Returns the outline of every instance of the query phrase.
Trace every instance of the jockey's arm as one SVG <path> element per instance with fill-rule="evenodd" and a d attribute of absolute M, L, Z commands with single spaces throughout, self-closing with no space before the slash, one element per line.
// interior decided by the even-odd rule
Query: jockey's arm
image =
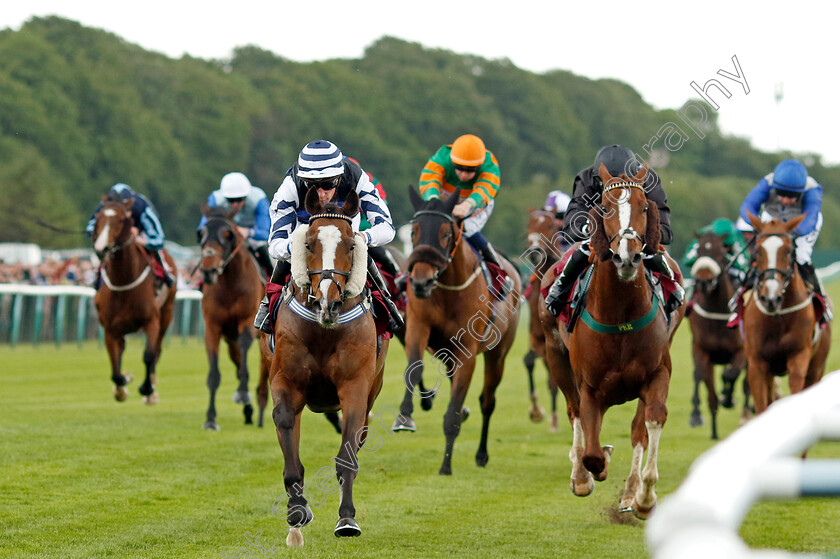
<path fill-rule="evenodd" d="M 291 234 L 297 226 L 297 217 L 296 213 L 299 202 L 293 180 L 290 176 L 286 176 L 275 194 L 270 207 L 271 226 L 269 236 L 269 255 L 276 260 L 287 260 L 291 253 Z"/>
<path fill-rule="evenodd" d="M 761 209 L 762 205 L 768 200 L 771 187 L 766 177 L 761 179 L 755 187 L 749 192 L 741 206 L 739 212 L 739 218 L 736 227 L 743 232 L 752 230 L 749 220 L 748 213 L 760 218 Z"/>
<path fill-rule="evenodd" d="M 142 212 L 140 218 L 140 222 L 142 226 L 142 230 L 137 237 L 137 241 L 143 246 L 152 250 L 158 251 L 164 247 L 165 237 L 158 217 L 151 206 L 147 206 Z"/>
<path fill-rule="evenodd" d="M 803 195 L 802 210 L 807 216 L 793 232 L 798 235 L 806 235 L 813 232 L 816 228 L 821 211 L 822 201 L 822 187 L 818 185 L 816 187 L 807 189 Z"/>
<path fill-rule="evenodd" d="M 267 241 L 269 237 L 271 222 L 269 210 L 269 203 L 267 198 L 261 198 L 258 203 L 255 210 L 254 225 L 245 235 L 245 237 L 255 241 Z"/>
<path fill-rule="evenodd" d="M 366 173 L 362 173 L 356 186 L 356 191 L 359 196 L 360 209 L 370 224 L 370 228 L 361 233 L 365 238 L 369 246 L 381 246 L 392 241 L 395 235 L 395 231 L 389 209 L 369 179 Z"/>

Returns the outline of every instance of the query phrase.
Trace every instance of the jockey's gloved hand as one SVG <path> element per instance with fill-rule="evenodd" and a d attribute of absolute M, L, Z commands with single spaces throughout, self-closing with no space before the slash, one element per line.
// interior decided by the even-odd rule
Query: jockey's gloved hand
<path fill-rule="evenodd" d="M 552 285 L 545 299 L 546 308 L 554 317 L 558 317 L 566 305 L 566 302 L 560 286 L 559 281 L 555 281 Z"/>

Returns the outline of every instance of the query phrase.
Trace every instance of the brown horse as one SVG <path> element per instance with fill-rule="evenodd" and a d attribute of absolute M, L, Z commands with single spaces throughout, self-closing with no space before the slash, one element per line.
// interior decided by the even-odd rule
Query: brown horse
<path fill-rule="evenodd" d="M 718 399 L 715 387 L 714 374 L 715 364 L 724 365 L 722 406 L 733 407 L 732 397 L 735 383 L 746 365 L 746 358 L 740 333 L 736 330 L 725 327 L 730 315 L 728 303 L 735 291 L 726 268 L 728 264 L 728 252 L 723 243 L 724 237 L 711 232 L 698 236 L 697 258 L 690 272 L 694 279 L 694 293 L 692 301 L 692 313 L 688 316 L 692 334 L 692 354 L 694 362 L 694 388 L 690 426 L 695 427 L 703 424 L 703 417 L 700 411 L 699 385 L 705 383 L 708 395 L 708 402 L 711 419 L 711 439 L 718 440 L 717 419 Z M 745 397 L 742 419 L 748 419 L 750 414 L 748 405 L 749 393 L 746 377 L 744 381 Z"/>
<path fill-rule="evenodd" d="M 829 323 L 823 328 L 816 328 L 817 321 L 810 294 L 795 265 L 795 248 L 792 232 L 806 216 L 804 214 L 787 222 L 776 220 L 765 223 L 753 215 L 748 215 L 756 233 L 755 266 L 757 277 L 752 295 L 745 304 L 743 320 L 750 389 L 754 399 L 756 414 L 763 412 L 775 399 L 774 377 L 787 374 L 791 393 L 795 394 L 819 381 L 823 374 L 830 345 L 831 329 Z"/>
<path fill-rule="evenodd" d="M 539 317 L 540 281 L 564 252 L 565 246 L 561 243 L 560 227 L 554 213 L 541 210 L 530 210 L 528 225 L 528 247 L 524 256 L 528 264 L 533 269 L 525 295 L 529 309 L 529 348 L 523 360 L 528 374 L 531 405 L 529 412 L 530 420 L 536 423 L 543 421 L 545 411 L 539 403 L 533 375 L 536 358 L 542 358 L 545 364 L 545 335 Z M 557 405 L 558 387 L 549 374 L 548 381 L 551 403 L 551 413 L 550 432 L 557 432 L 559 424 Z"/>
<path fill-rule="evenodd" d="M 140 330 L 145 331 L 146 343 L 143 358 L 146 370 L 145 380 L 138 390 L 147 404 L 157 404 L 156 379 L 155 368 L 161 352 L 163 338 L 172 318 L 176 289 L 162 286 L 156 295 L 155 279 L 150 255 L 138 242 L 132 230 L 133 221 L 130 213 L 133 198 L 122 203 L 109 201 L 103 196 L 104 204 L 96 218 L 93 236 L 95 250 L 101 261 L 101 282 L 94 299 L 100 323 L 104 329 L 105 343 L 111 363 L 115 400 L 124 401 L 127 396 L 126 384 L 132 380 L 131 375 L 123 375 L 121 368 L 122 355 L 125 347 L 125 335 Z M 175 265 L 170 255 L 162 250 L 161 255 L 175 272 Z"/>
<path fill-rule="evenodd" d="M 514 279 L 514 289 L 504 300 L 496 303 L 488 288 L 477 256 L 464 240 L 460 222 L 452 217 L 452 211 L 459 198 L 452 195 L 448 200 L 434 199 L 425 202 L 413 188 L 408 188 L 415 210 L 412 235 L 414 248 L 408 260 L 409 280 L 405 344 L 409 364 L 405 372 L 406 390 L 393 430 L 416 430 L 412 417 L 414 388 L 419 387 L 423 369 L 422 357 L 426 348 L 431 348 L 446 370 L 441 372 L 452 381 L 449 407 L 444 417 L 445 453 L 439 474 L 451 476 L 451 462 L 454 444 L 467 410 L 463 406 L 479 353 L 484 353 L 485 369 L 483 390 L 479 398 L 483 417 L 481 438 L 475 461 L 482 468 L 488 462 L 487 443 L 490 419 L 495 406 L 495 391 L 502 378 L 505 358 L 513 342 L 519 317 L 519 296 L 522 284 L 511 263 L 505 262 L 506 273 Z M 438 377 L 435 388 L 420 394 L 428 401 L 442 382 Z"/>
<path fill-rule="evenodd" d="M 362 532 L 356 522 L 352 490 L 358 467 L 357 453 L 367 437 L 368 415 L 381 388 L 388 340 L 378 340 L 368 297 L 362 295 L 367 275 L 367 247 L 361 236 L 354 235 L 351 218 L 358 212 L 359 201 L 355 191 L 351 191 L 342 207 L 320 203 L 317 189 L 311 188 L 305 198 L 305 208 L 311 215 L 309 226 L 297 227 L 292 240 L 292 277 L 284 294 L 276 317 L 273 355 L 267 335 L 260 340 L 263 359 L 270 360 L 270 388 L 274 404 L 273 417 L 284 458 L 284 481 L 289 499 L 286 519 L 291 528 L 287 545 L 303 545 L 300 528 L 311 522 L 313 515 L 303 491 L 304 469 L 299 457 L 301 417 L 304 406 L 316 412 L 342 411 L 343 423 L 341 448 L 335 460 L 341 494 L 338 523 L 335 529 L 336 536 L 357 536 Z"/>
<path fill-rule="evenodd" d="M 591 209 L 593 232 L 590 243 L 594 260 L 590 291 L 581 320 L 571 335 L 541 304 L 540 314 L 546 333 L 547 348 L 546 355 L 550 371 L 566 397 L 569 416 L 573 431 L 571 490 L 578 496 L 588 495 L 594 488 L 593 478 L 599 481 L 606 479 L 610 447 L 602 448 L 599 439 L 603 416 L 608 408 L 638 398 L 638 405 L 631 429 L 633 458 L 620 506 L 621 511 L 632 511 L 641 518 L 646 518 L 656 503 L 654 485 L 658 479 L 657 460 L 660 436 L 667 417 L 666 401 L 671 373 L 670 345 L 672 337 L 682 318 L 682 307 L 672 315 L 669 324 L 642 270 L 643 250 L 654 252 L 660 247 L 660 228 L 656 203 L 647 200 L 641 184 L 647 172 L 646 165 L 632 178 L 626 176 L 612 177 L 602 164 L 599 173 L 604 185 L 601 206 Z M 548 288 L 556 274 L 553 270 L 542 282 Z M 646 448 L 649 453 L 643 470 L 642 458 Z"/>
<path fill-rule="evenodd" d="M 219 431 L 216 421 L 215 396 L 221 380 L 218 362 L 219 345 L 222 336 L 226 341 L 230 358 L 236 366 L 239 384 L 233 398 L 236 403 L 242 404 L 246 424 L 252 424 L 253 409 L 248 389 L 249 374 L 247 363 L 247 354 L 252 342 L 259 331 L 253 327 L 253 318 L 257 311 L 264 289 L 255 259 L 250 256 L 245 239 L 241 236 L 232 220 L 233 214 L 228 214 L 220 207 L 204 207 L 203 212 L 208 219 L 201 231 L 202 258 L 199 264 L 203 279 L 202 309 L 205 323 L 204 341 L 209 364 L 207 383 L 210 393 L 210 398 L 204 429 Z M 264 411 L 267 401 L 267 388 L 264 382 L 258 391 L 259 411 L 258 425 L 262 428 Z M 266 365 L 262 364 L 262 374 L 267 377 L 268 371 Z"/>

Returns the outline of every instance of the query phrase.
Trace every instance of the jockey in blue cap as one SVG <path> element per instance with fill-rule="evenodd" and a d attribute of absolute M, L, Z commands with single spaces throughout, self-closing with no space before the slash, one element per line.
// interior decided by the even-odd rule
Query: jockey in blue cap
<path fill-rule="evenodd" d="M 247 239 L 249 249 L 266 274 L 266 278 L 270 277 L 273 269 L 273 264 L 269 255 L 267 245 L 270 227 L 269 202 L 265 193 L 261 188 L 252 185 L 247 176 L 240 172 L 232 172 L 225 175 L 221 180 L 219 189 L 212 192 L 209 197 L 207 203 L 208 207 L 223 207 L 227 212 L 236 211 L 232 218 L 242 238 Z M 198 226 L 198 236 L 201 243 L 202 231 L 207 221 L 207 217 L 203 215 Z"/>
<path fill-rule="evenodd" d="M 150 252 L 164 271 L 164 281 L 170 287 L 174 284 L 175 279 L 169 266 L 158 252 L 164 247 L 165 236 L 157 213 L 153 205 L 144 195 L 134 192 L 131 187 L 123 183 L 117 183 L 111 187 L 106 197 L 107 201 L 118 202 L 125 202 L 132 199 L 130 214 L 133 221 L 133 232 L 136 237 L 136 242 Z M 86 229 L 88 236 L 92 236 L 95 228 L 96 219 L 105 202 L 100 202 L 88 223 Z"/>
<path fill-rule="evenodd" d="M 811 261 L 812 252 L 823 223 L 822 207 L 822 186 L 809 176 L 805 166 L 796 159 L 786 159 L 779 163 L 773 172 L 763 177 L 747 196 L 742 205 L 736 227 L 748 237 L 752 234 L 753 229 L 748 219 L 748 212 L 765 221 L 776 219 L 787 221 L 804 213 L 808 214 L 793 232 L 797 236 L 795 240 L 795 259 L 804 281 L 811 286 L 814 292 L 824 299 L 824 290 Z M 826 313 L 821 319 L 822 323 L 832 320 L 831 312 L 826 306 Z"/>

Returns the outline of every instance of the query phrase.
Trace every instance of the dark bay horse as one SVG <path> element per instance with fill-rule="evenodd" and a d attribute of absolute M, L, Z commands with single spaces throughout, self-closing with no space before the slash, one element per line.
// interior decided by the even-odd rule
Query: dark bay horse
<path fill-rule="evenodd" d="M 542 210 L 530 210 L 528 225 L 528 248 L 524 256 L 533 269 L 525 295 L 529 310 L 529 348 L 523 360 L 528 374 L 531 405 L 529 412 L 530 420 L 536 423 L 543 421 L 545 411 L 538 401 L 538 395 L 534 382 L 533 372 L 537 357 L 541 358 L 545 364 L 545 335 L 539 317 L 540 284 L 542 279 L 563 253 L 566 247 L 560 242 L 561 236 L 559 224 L 554 213 Z M 551 404 L 550 432 L 557 432 L 559 425 L 557 406 L 558 387 L 549 374 L 548 381 Z"/>
<path fill-rule="evenodd" d="M 204 341 L 209 364 L 207 383 L 210 393 L 210 398 L 204 429 L 219 431 L 216 421 L 215 396 L 221 380 L 218 361 L 220 340 L 224 337 L 230 358 L 236 366 L 239 382 L 233 401 L 242 404 L 246 424 L 251 424 L 253 410 L 248 389 L 249 374 L 247 363 L 247 353 L 258 331 L 253 326 L 253 319 L 265 289 L 255 260 L 249 253 L 246 240 L 241 236 L 232 220 L 233 214 L 228 215 L 221 207 L 204 207 L 203 212 L 208 219 L 201 232 L 202 257 L 199 265 L 203 281 L 202 309 L 205 323 Z M 260 410 L 258 424 L 262 428 L 264 411 L 267 401 L 267 390 L 264 382 L 258 392 Z M 267 367 L 262 363 L 264 377 L 268 375 Z"/>
<path fill-rule="evenodd" d="M 791 393 L 795 394 L 819 381 L 822 377 L 830 347 L 831 325 L 819 329 L 811 297 L 795 265 L 795 247 L 792 232 L 806 216 L 804 214 L 785 223 L 778 220 L 762 223 L 759 218 L 749 215 L 750 221 L 756 232 L 755 265 L 757 279 L 751 296 L 745 303 L 743 318 L 750 390 L 754 399 L 756 415 L 762 413 L 775 398 L 774 377 L 787 374 Z"/>
<path fill-rule="evenodd" d="M 700 408 L 699 385 L 706 384 L 711 422 L 711 439 L 718 439 L 717 421 L 718 399 L 715 387 L 714 372 L 715 365 L 724 365 L 722 406 L 731 408 L 735 382 L 746 367 L 746 357 L 740 332 L 726 327 L 730 314 L 727 304 L 736 291 L 726 270 L 728 262 L 728 252 L 723 243 L 724 237 L 711 232 L 698 236 L 697 258 L 691 270 L 694 281 L 694 291 L 689 322 L 692 333 L 692 353 L 694 364 L 694 387 L 690 425 L 694 427 L 704 424 Z M 750 412 L 748 404 L 749 394 L 747 382 L 744 378 L 745 397 L 742 420 L 748 419 Z"/>
<path fill-rule="evenodd" d="M 100 323 L 104 329 L 105 343 L 111 363 L 115 400 L 124 401 L 127 396 L 126 384 L 131 381 L 131 376 L 123 374 L 121 368 L 122 355 L 125 347 L 125 335 L 140 330 L 145 332 L 146 344 L 143 356 L 146 372 L 145 379 L 139 389 L 145 403 L 154 404 L 158 402 L 155 368 L 161 352 L 163 338 L 172 318 L 176 287 L 168 288 L 164 285 L 156 293 L 155 276 L 152 270 L 152 256 L 137 242 L 137 237 L 132 231 L 133 222 L 130 213 L 133 200 L 129 200 L 124 203 L 107 201 L 103 196 L 104 204 L 96 218 L 93 236 L 95 250 L 101 261 L 101 282 L 94 299 Z M 175 273 L 176 267 L 170 255 L 162 250 L 162 255 Z"/>
<path fill-rule="evenodd" d="M 367 273 L 367 246 L 361 235 L 354 235 L 351 222 L 359 207 L 358 195 L 352 190 L 341 208 L 331 203 L 322 205 L 317 190 L 311 187 L 305 199 L 305 208 L 311 215 L 309 226 L 298 226 L 293 235 L 291 261 L 292 277 L 283 296 L 276 318 L 273 354 L 266 335 L 260 339 L 262 358 L 270 361 L 270 389 L 274 404 L 273 417 L 284 458 L 284 483 L 289 498 L 286 519 L 291 528 L 287 545 L 303 545 L 301 528 L 311 522 L 313 515 L 304 492 L 304 468 L 299 457 L 301 416 L 305 406 L 315 412 L 342 411 L 342 438 L 340 450 L 334 459 L 340 492 L 339 519 L 335 531 L 336 536 L 357 536 L 362 532 L 356 521 L 352 490 L 358 467 L 357 453 L 366 440 L 369 413 L 382 386 L 388 340 L 378 340 L 369 298 L 363 294 Z"/>
<path fill-rule="evenodd" d="M 659 213 L 655 203 L 647 200 L 642 186 L 647 170 L 646 164 L 635 177 L 611 177 L 602 164 L 599 173 L 604 185 L 601 206 L 590 211 L 593 228 L 591 242 L 594 269 L 584 313 L 572 334 L 541 305 L 540 314 L 546 332 L 547 348 L 546 355 L 550 371 L 566 397 L 568 412 L 573 431 L 571 489 L 577 496 L 589 495 L 595 486 L 593 480 L 605 481 L 611 447 L 601 447 L 600 435 L 603 416 L 609 407 L 638 398 L 637 410 L 631 426 L 632 462 L 620 505 L 620 511 L 633 511 L 640 519 L 648 516 L 657 501 L 654 486 L 658 479 L 657 460 L 661 433 L 667 417 L 666 401 L 671 374 L 670 343 L 684 313 L 682 305 L 667 321 L 645 276 L 642 265 L 643 251 L 657 251 L 660 244 Z M 543 280 L 543 286 L 548 287 L 556 274 L 555 269 Z M 649 452 L 643 469 L 642 460 L 645 449 Z"/>
<path fill-rule="evenodd" d="M 496 303 L 487 285 L 477 256 L 464 239 L 460 221 L 451 216 L 459 196 L 451 196 L 448 200 L 434 199 L 425 202 L 413 188 L 408 189 L 415 210 L 412 235 L 414 249 L 408 260 L 409 278 L 405 344 L 408 362 L 405 374 L 406 390 L 393 430 L 415 430 L 412 417 L 414 388 L 420 386 L 423 368 L 422 358 L 426 348 L 430 348 L 443 367 L 434 388 L 421 395 L 427 398 L 441 386 L 442 378 L 451 377 L 451 399 L 444 418 L 445 452 L 439 474 L 451 476 L 451 463 L 454 443 L 465 417 L 464 401 L 472 378 L 478 354 L 484 353 L 484 385 L 479 399 L 483 417 L 481 438 L 475 461 L 482 468 L 488 462 L 487 443 L 490 419 L 495 406 L 495 391 L 503 375 L 504 361 L 513 342 L 519 317 L 519 301 L 521 286 L 518 274 L 510 263 L 505 262 L 506 273 L 514 279 L 514 289 L 504 300 Z"/>

